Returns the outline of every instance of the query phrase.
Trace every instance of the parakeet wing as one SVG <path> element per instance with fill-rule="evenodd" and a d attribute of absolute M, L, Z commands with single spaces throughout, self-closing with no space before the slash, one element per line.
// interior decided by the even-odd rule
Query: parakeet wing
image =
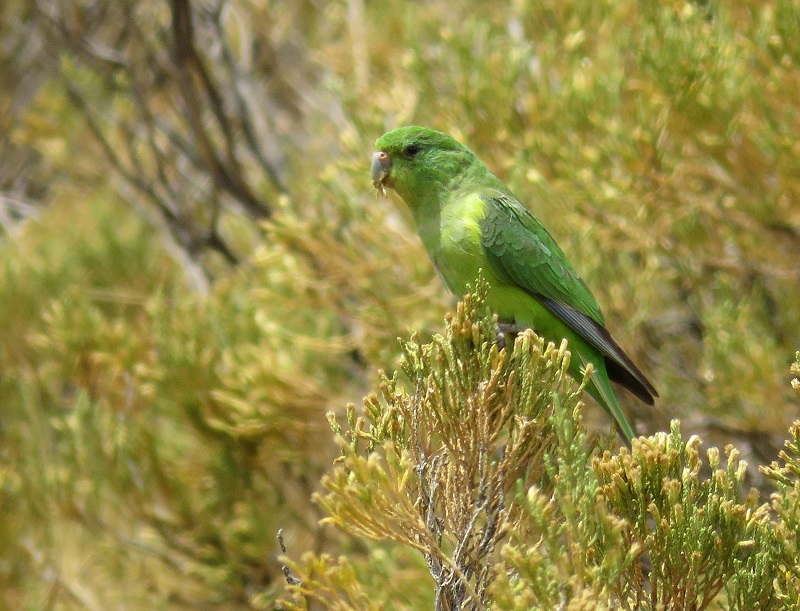
<path fill-rule="evenodd" d="M 521 288 L 536 299 L 605 357 L 609 377 L 624 386 L 646 403 L 652 404 L 657 392 L 604 327 L 604 320 L 597 303 L 587 287 L 569 263 L 564 254 L 546 230 L 524 206 L 511 196 L 496 190 L 482 195 L 487 204 L 487 213 L 481 225 L 483 247 L 495 273 Z"/>

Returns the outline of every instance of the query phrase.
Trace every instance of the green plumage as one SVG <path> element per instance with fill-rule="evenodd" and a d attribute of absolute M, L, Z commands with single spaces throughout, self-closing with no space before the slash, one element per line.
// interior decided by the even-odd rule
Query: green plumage
<path fill-rule="evenodd" d="M 627 442 L 635 435 L 615 397 L 610 380 L 618 382 L 650 405 L 658 393 L 610 335 L 597 302 L 548 232 L 497 177 L 490 173 L 471 151 L 446 134 L 420 127 L 403 127 L 387 133 L 377 141 L 372 163 L 373 182 L 380 191 L 387 187 L 395 190 L 409 207 L 415 219 L 421 239 L 438 272 L 449 289 L 458 295 L 465 294 L 467 283 L 473 283 L 481 270 L 490 286 L 488 303 L 501 321 L 521 327 L 529 327 L 548 340 L 557 343 L 566 337 L 572 354 L 570 373 L 579 380 L 589 362 L 595 370 L 586 389 L 616 422 Z"/>

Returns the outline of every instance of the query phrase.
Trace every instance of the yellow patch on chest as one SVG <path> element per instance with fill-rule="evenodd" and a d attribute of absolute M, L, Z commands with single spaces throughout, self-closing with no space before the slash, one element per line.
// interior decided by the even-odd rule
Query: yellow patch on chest
<path fill-rule="evenodd" d="M 482 242 L 481 224 L 486 214 L 486 202 L 476 195 L 446 205 L 441 211 L 439 230 L 439 241 L 435 250 L 432 254 L 435 265 L 447 286 L 457 295 L 463 295 L 466 291 L 466 285 L 474 283 L 481 268 L 486 276 L 488 262 L 485 255 Z"/>

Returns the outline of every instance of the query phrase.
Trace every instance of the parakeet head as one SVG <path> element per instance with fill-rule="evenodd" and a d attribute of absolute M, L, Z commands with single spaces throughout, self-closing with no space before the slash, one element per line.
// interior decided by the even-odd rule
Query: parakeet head
<path fill-rule="evenodd" d="M 381 194 L 385 194 L 385 187 L 394 189 L 412 209 L 422 198 L 427 199 L 437 191 L 450 188 L 452 181 L 479 162 L 471 151 L 447 134 L 423 127 L 408 126 L 396 129 L 385 134 L 376 141 L 376 151 L 372 157 L 371 169 L 373 184 Z"/>

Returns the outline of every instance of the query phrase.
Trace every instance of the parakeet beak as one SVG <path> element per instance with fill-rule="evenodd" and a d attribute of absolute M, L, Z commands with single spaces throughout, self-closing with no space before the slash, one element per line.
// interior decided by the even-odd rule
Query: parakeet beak
<path fill-rule="evenodd" d="M 391 158 L 384 150 L 373 153 L 371 165 L 371 174 L 374 186 L 380 195 L 386 195 L 386 182 L 390 174 L 392 162 Z"/>

